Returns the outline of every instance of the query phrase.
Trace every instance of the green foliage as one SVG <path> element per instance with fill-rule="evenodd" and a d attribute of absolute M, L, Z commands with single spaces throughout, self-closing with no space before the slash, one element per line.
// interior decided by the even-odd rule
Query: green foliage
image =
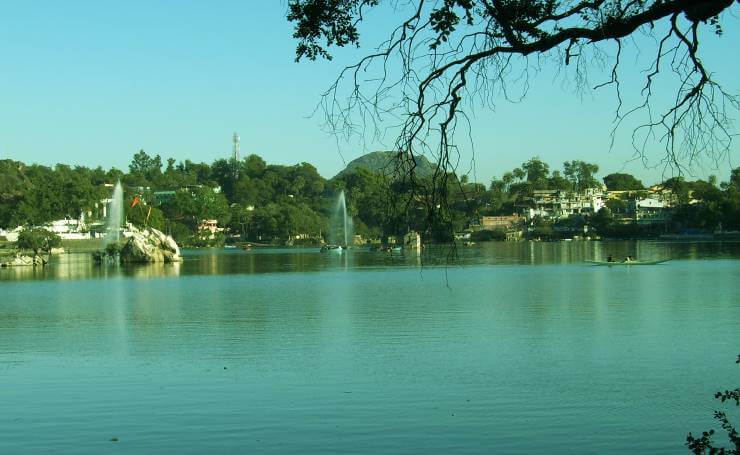
<path fill-rule="evenodd" d="M 202 243 L 198 227 L 202 221 L 215 219 L 228 236 L 237 236 L 244 240 L 284 243 L 287 239 L 314 242 L 327 234 L 339 191 L 344 189 L 349 213 L 354 220 L 355 232 L 368 240 L 403 235 L 411 229 L 421 233 L 427 241 L 447 241 L 481 216 L 519 213 L 530 204 L 535 188 L 568 191 L 593 184 L 596 166 L 578 161 L 566 162 L 566 177 L 536 157 L 492 180 L 489 187 L 449 174 L 445 190 L 446 204 L 430 212 L 426 194 L 406 181 L 395 179 L 393 172 L 385 172 L 398 156 L 390 152 L 373 153 L 354 161 L 334 178 L 327 182 L 309 162 L 289 166 L 268 164 L 258 155 L 250 155 L 242 160 L 216 160 L 212 165 L 169 159 L 163 172 L 160 158 L 141 151 L 134 156 L 127 175 L 116 169 L 107 170 L 58 165 L 53 168 L 0 159 L 0 227 L 13 228 L 19 225 L 41 225 L 54 219 L 77 218 L 83 211 L 88 221 L 102 220 L 102 199 L 110 197 L 113 181 L 134 182 L 137 186 L 125 185 L 125 219 L 137 226 L 150 226 L 170 234 L 183 245 Z M 730 180 L 717 186 L 716 180 L 689 182 L 681 178 L 670 179 L 662 184 L 674 192 L 678 206 L 669 225 L 652 226 L 622 225 L 623 218 L 631 216 L 628 200 L 639 192 L 605 202 L 610 212 L 599 213 L 572 226 L 568 220 L 553 225 L 539 226 L 533 233 L 535 237 L 549 238 L 581 228 L 584 221 L 603 236 L 645 237 L 685 229 L 740 229 L 740 168 L 732 171 Z M 626 174 L 611 174 L 604 179 L 607 184 L 634 188 L 636 179 Z M 154 192 L 171 191 L 172 197 L 155 199 Z M 134 195 L 140 195 L 140 202 L 131 208 Z M 422 189 L 428 179 L 419 177 Z"/>
<path fill-rule="evenodd" d="M 606 233 L 614 221 L 614 217 L 610 208 L 607 206 L 602 208 L 595 214 L 591 220 L 591 225 L 596 231 L 598 233 L 602 235 Z"/>
<path fill-rule="evenodd" d="M 99 184 L 106 180 L 105 172 L 100 169 L 92 169 L 76 166 L 58 165 L 53 168 L 37 165 L 26 166 L 22 163 L 10 160 L 0 160 L 0 227 L 14 227 L 20 225 L 41 225 L 49 221 L 64 218 L 77 218 L 82 210 L 93 211 L 99 200 L 105 196 L 106 192 Z"/>
<path fill-rule="evenodd" d="M 167 218 L 178 221 L 186 226 L 194 233 L 199 223 L 204 220 L 217 219 L 224 225 L 229 223 L 230 210 L 226 197 L 215 188 L 203 186 L 197 186 L 190 188 L 184 188 L 177 191 L 174 199 L 163 204 L 161 208 Z"/>
<path fill-rule="evenodd" d="M 578 160 L 566 161 L 564 164 L 564 173 L 566 177 L 571 183 L 573 191 L 582 191 L 591 188 L 600 188 L 600 183 L 593 177 L 598 171 L 598 165 Z"/>
<path fill-rule="evenodd" d="M 122 245 L 119 243 L 115 242 L 109 244 L 105 247 L 104 252 L 106 256 L 115 256 L 121 253 Z"/>
<path fill-rule="evenodd" d="M 558 238 L 553 228 L 552 224 L 548 223 L 540 223 L 530 230 L 528 234 L 530 238 L 538 239 L 547 240 Z"/>
<path fill-rule="evenodd" d="M 712 439 L 715 432 L 713 429 L 702 432 L 701 436 L 695 437 L 692 433 L 688 433 L 686 440 L 686 446 L 693 454 L 702 455 L 707 453 L 712 454 L 740 454 L 740 435 L 737 430 L 728 417 L 726 412 L 715 410 L 714 417 L 720 424 L 721 428 L 727 433 L 727 438 L 730 444 L 729 448 L 718 446 L 717 447 Z M 723 403 L 728 402 L 734 402 L 736 407 L 740 405 L 740 387 L 733 390 L 717 391 L 714 397 Z M 737 358 L 736 363 L 740 365 L 740 354 Z"/>
<path fill-rule="evenodd" d="M 157 182 L 161 175 L 162 162 L 160 156 L 151 157 L 143 150 L 135 154 L 129 166 L 129 173 L 125 182 L 132 186 L 148 186 Z"/>
<path fill-rule="evenodd" d="M 49 253 L 53 247 L 57 247 L 61 245 L 61 239 L 57 234 L 42 228 L 33 228 L 31 229 L 25 229 L 19 233 L 18 239 L 16 244 L 18 249 L 32 250 L 36 256 L 41 252 Z"/>
<path fill-rule="evenodd" d="M 506 231 L 502 229 L 495 230 L 482 230 L 473 232 L 470 239 L 477 241 L 501 241 L 506 239 Z"/>
<path fill-rule="evenodd" d="M 568 191 L 573 189 L 572 181 L 567 178 L 563 177 L 559 171 L 556 169 L 548 180 L 548 189 L 552 189 L 564 191 Z"/>
<path fill-rule="evenodd" d="M 624 173 L 611 173 L 604 177 L 603 181 L 609 191 L 620 191 L 641 190 L 645 188 L 642 182 L 630 174 Z"/>
<path fill-rule="evenodd" d="M 142 203 L 137 205 L 134 207 L 130 207 L 130 205 L 126 205 L 125 210 L 126 220 L 139 227 L 151 227 L 160 230 L 165 230 L 166 219 L 164 213 L 158 208 Z"/>
<path fill-rule="evenodd" d="M 547 189 L 548 185 L 549 165 L 540 160 L 539 157 L 535 157 L 522 164 L 521 168 L 526 174 L 526 181 L 531 185 L 531 189 Z"/>

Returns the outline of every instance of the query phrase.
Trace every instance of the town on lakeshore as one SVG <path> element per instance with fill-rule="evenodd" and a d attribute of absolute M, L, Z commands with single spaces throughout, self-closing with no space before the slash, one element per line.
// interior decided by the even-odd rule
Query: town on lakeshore
<path fill-rule="evenodd" d="M 488 240 L 587 240 L 601 238 L 689 238 L 700 239 L 737 237 L 740 226 L 740 168 L 733 169 L 729 183 L 714 179 L 690 181 L 678 176 L 648 186 L 628 173 L 609 173 L 598 179 L 599 165 L 576 160 L 565 162 L 562 172 L 535 157 L 486 184 L 470 181 L 469 176 L 450 174 L 447 183 L 448 209 L 431 222 L 423 208 L 423 201 L 387 172 L 399 155 L 392 152 L 373 152 L 355 160 L 336 176 L 326 180 L 309 162 L 290 166 L 269 164 L 255 154 L 240 158 L 236 134 L 234 152 L 230 159 L 219 159 L 210 164 L 168 159 L 165 165 L 159 155 L 152 156 L 142 150 L 134 155 L 126 171 L 59 164 L 51 167 L 6 160 L 0 162 L 0 241 L 13 242 L 24 239 L 23 232 L 39 228 L 72 247 L 106 237 L 116 182 L 121 184 L 122 213 L 114 215 L 132 227 L 153 228 L 170 236 L 181 246 L 192 247 L 235 245 L 287 246 L 336 244 L 390 248 L 402 245 L 408 232 L 419 232 L 423 243 L 462 241 L 465 245 Z M 350 225 L 332 222 L 339 193 Z M 417 173 L 422 182 L 434 173 L 434 165 L 423 159 Z M 392 205 L 404 195 L 416 206 L 411 210 L 400 211 Z M 52 251 L 64 251 L 57 240 Z"/>

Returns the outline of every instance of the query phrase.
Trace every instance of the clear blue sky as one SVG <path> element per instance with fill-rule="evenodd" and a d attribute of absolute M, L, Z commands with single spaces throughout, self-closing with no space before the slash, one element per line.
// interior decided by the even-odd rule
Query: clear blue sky
<path fill-rule="evenodd" d="M 359 53 L 352 50 L 335 50 L 336 61 L 295 63 L 291 25 L 285 20 L 286 2 L 279 0 L 255 1 L 111 1 L 28 1 L 3 0 L 0 6 L 0 157 L 50 165 L 58 162 L 126 169 L 132 155 L 141 148 L 151 154 L 207 162 L 230 155 L 232 133 L 238 130 L 242 139 L 242 154 L 257 153 L 271 163 L 291 164 L 306 160 L 316 165 L 323 176 L 330 177 L 344 167 L 340 151 L 347 161 L 384 146 L 371 143 L 365 151 L 356 141 L 339 143 L 320 130 L 321 117 L 308 118 L 323 92 L 345 62 Z M 614 97 L 607 91 L 576 98 L 547 72 L 535 79 L 527 99 L 519 105 L 498 104 L 495 113 L 479 109 L 473 133 L 477 161 L 476 178 L 483 183 L 537 154 L 557 169 L 565 159 L 582 159 L 599 164 L 603 171 L 628 171 L 650 182 L 660 180 L 663 169 L 647 169 L 638 163 L 626 163 L 631 157 L 626 130 L 613 150 L 608 152 Z M 740 40 L 738 6 L 724 16 L 725 35 L 721 40 L 708 35 L 702 57 L 731 92 L 739 92 L 740 64 L 735 54 Z M 699 177 L 714 173 L 724 180 L 736 162 L 740 148 L 734 146 L 730 162 L 695 168 Z M 364 34 L 368 45 L 381 35 L 383 25 L 393 26 L 391 15 L 377 17 L 377 31 Z M 469 160 L 469 150 L 464 151 L 463 161 Z M 650 156 L 661 157 L 658 148 Z"/>

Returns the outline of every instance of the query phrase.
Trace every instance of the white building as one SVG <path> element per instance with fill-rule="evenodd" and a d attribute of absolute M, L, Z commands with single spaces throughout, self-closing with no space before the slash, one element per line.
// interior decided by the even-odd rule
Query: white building
<path fill-rule="evenodd" d="M 632 200 L 630 208 L 636 222 L 645 224 L 656 223 L 661 223 L 669 220 L 672 212 L 671 205 L 668 201 L 654 197 L 649 197 L 647 198 L 639 198 Z"/>
<path fill-rule="evenodd" d="M 559 219 L 567 218 L 572 215 L 593 215 L 605 206 L 604 194 L 602 190 L 598 189 L 589 189 L 583 192 L 571 192 L 556 190 L 534 190 L 530 207 L 527 213 L 527 219 L 531 219 L 537 216 L 544 218 Z"/>

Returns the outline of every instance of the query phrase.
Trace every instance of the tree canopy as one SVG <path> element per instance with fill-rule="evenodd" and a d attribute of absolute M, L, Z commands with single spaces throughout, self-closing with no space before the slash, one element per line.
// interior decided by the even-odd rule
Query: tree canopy
<path fill-rule="evenodd" d="M 643 183 L 632 175 L 624 173 L 611 173 L 603 178 L 604 183 L 609 191 L 619 191 L 640 190 L 644 189 Z"/>
<path fill-rule="evenodd" d="M 41 252 L 50 252 L 52 248 L 57 247 L 61 245 L 61 240 L 59 236 L 48 230 L 41 228 L 33 228 L 31 229 L 25 229 L 19 233 L 17 241 L 17 248 L 24 249 L 32 250 L 36 256 Z"/>
<path fill-rule="evenodd" d="M 135 224 L 155 227 L 173 235 L 181 245 L 218 244 L 236 236 L 245 241 L 275 243 L 302 241 L 314 243 L 331 235 L 331 221 L 339 192 L 344 189 L 348 211 L 354 220 L 355 232 L 367 240 L 402 235 L 411 230 L 419 231 L 430 241 L 450 240 L 454 233 L 473 229 L 480 217 L 521 214 L 531 206 L 537 190 L 556 190 L 560 197 L 569 198 L 590 188 L 603 187 L 596 179 L 598 165 L 578 160 L 565 161 L 559 169 L 536 156 L 491 181 L 489 187 L 451 173 L 444 193 L 448 209 L 429 221 L 424 198 L 412 197 L 417 189 L 406 179 L 400 179 L 388 173 L 387 159 L 395 155 L 382 152 L 368 155 L 330 179 L 323 178 L 312 164 L 303 162 L 293 165 L 268 164 L 258 155 L 250 155 L 242 160 L 218 159 L 211 164 L 167 159 L 167 164 L 157 167 L 158 159 L 144 172 L 132 164 L 130 172 L 58 165 L 49 167 L 0 159 L 0 229 L 40 225 L 57 219 L 85 217 L 85 227 L 95 231 L 104 224 L 103 200 L 110 197 L 114 181 L 121 180 L 124 188 L 126 220 Z M 693 229 L 711 232 L 719 228 L 732 230 L 740 227 L 740 169 L 734 169 L 729 180 L 718 184 L 718 178 L 710 176 L 706 181 L 671 177 L 655 187 L 669 190 L 676 203 L 667 226 L 661 226 L 660 233 Z M 623 222 L 636 198 L 649 197 L 650 191 L 639 191 L 643 184 L 629 174 L 613 173 L 603 179 L 609 188 L 623 188 L 631 191 L 606 200 L 609 210 L 589 220 L 584 217 L 565 220 L 558 226 L 536 223 L 534 235 L 553 238 L 555 226 L 563 232 L 590 224 L 599 234 L 619 236 L 644 235 L 641 231 L 614 230 Z M 226 231 L 213 238 L 212 233 L 203 231 L 203 220 L 215 220 Z M 428 174 L 417 176 L 425 186 L 437 170 L 428 168 Z M 134 157 L 131 164 L 152 159 L 141 150 Z"/>

